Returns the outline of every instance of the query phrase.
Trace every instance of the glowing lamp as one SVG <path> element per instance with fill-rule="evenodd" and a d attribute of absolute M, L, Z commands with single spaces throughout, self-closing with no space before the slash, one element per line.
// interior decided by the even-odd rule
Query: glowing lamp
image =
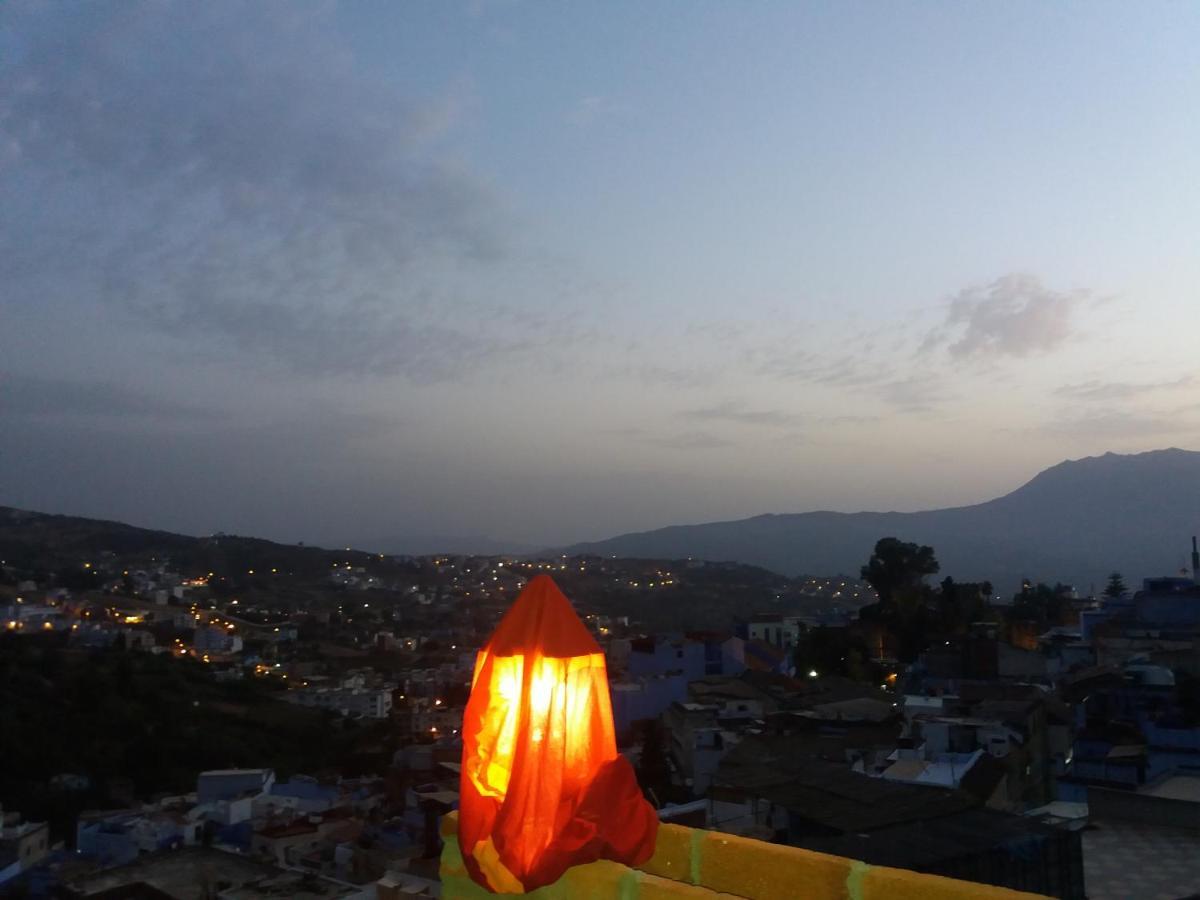
<path fill-rule="evenodd" d="M 658 822 L 656 811 L 644 800 L 629 762 L 617 752 L 604 654 L 549 575 L 532 578 L 477 656 L 471 692 L 464 715 L 458 838 L 467 869 L 474 881 L 496 893 L 522 893 L 556 881 L 568 867 L 604 858 L 635 866 L 652 856 Z"/>

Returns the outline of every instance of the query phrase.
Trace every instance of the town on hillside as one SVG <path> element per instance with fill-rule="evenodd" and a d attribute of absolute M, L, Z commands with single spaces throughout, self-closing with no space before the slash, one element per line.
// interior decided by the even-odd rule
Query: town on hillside
<path fill-rule="evenodd" d="M 0 526 L 0 668 L 2 676 L 0 891 L 28 897 L 198 896 L 383 898 L 439 895 L 440 819 L 458 807 L 463 718 L 477 651 L 531 577 L 549 574 L 605 652 L 617 742 L 661 820 L 865 861 L 1064 898 L 1157 896 L 1196 874 L 1200 805 L 1200 557 L 1189 572 L 1114 573 L 1096 596 L 1030 576 L 1011 597 L 942 571 L 934 548 L 880 536 L 857 572 L 791 578 L 732 562 L 572 556 L 403 556 L 274 544 L 225 534 L 194 538 L 9 510 Z"/>

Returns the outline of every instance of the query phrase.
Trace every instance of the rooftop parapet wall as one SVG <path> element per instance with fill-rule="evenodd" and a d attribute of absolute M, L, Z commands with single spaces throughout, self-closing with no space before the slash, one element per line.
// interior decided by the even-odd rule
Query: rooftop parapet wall
<path fill-rule="evenodd" d="M 1023 900 L 1042 896 L 997 887 L 867 864 L 854 860 L 722 833 L 666 824 L 659 828 L 655 855 L 638 870 L 605 860 L 571 868 L 558 882 L 525 895 L 533 900 L 699 900 L 703 898 L 750 898 L 754 900 Z M 457 812 L 443 817 L 442 835 L 445 842 L 441 859 L 442 897 L 452 900 L 485 900 L 496 897 L 469 879 L 457 842 Z"/>

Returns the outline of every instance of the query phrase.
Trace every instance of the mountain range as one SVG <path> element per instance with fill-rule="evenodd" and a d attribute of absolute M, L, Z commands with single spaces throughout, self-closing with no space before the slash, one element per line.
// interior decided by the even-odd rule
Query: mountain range
<path fill-rule="evenodd" d="M 1200 453 L 1173 448 L 1131 455 L 1107 454 L 1059 463 L 1007 495 L 975 505 L 916 512 L 815 512 L 761 515 L 741 520 L 666 527 L 563 548 L 562 552 L 632 557 L 731 560 L 757 565 L 785 574 L 857 574 L 880 537 L 894 537 L 933 546 L 943 574 L 959 580 L 990 580 L 1004 592 L 1024 578 L 1074 585 L 1081 593 L 1100 587 L 1110 571 L 1121 571 L 1132 586 L 1143 577 L 1177 573 L 1190 560 L 1190 536 L 1200 531 Z"/>
<path fill-rule="evenodd" d="M 371 552 L 382 552 L 391 555 L 403 555 L 418 556 L 433 555 L 520 556 L 534 554 L 539 548 L 529 544 L 483 535 L 411 535 L 375 537 L 337 542 Z"/>

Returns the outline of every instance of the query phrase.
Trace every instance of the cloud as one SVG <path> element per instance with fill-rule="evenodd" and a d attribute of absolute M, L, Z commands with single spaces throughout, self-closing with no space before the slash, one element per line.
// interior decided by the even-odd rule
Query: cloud
<path fill-rule="evenodd" d="M 853 388 L 874 385 L 886 379 L 888 371 L 866 356 L 844 356 L 831 359 L 821 359 L 805 352 L 784 357 L 765 360 L 758 369 L 762 374 L 787 380 L 792 380 L 834 387 Z"/>
<path fill-rule="evenodd" d="M 145 392 L 107 383 L 77 381 L 6 373 L 0 375 L 0 419 L 97 419 L 140 420 L 170 422 L 201 420 L 209 426 L 219 414 L 209 409 L 159 398 Z"/>
<path fill-rule="evenodd" d="M 1057 292 L 1044 287 L 1038 279 L 1030 275 L 1009 274 L 986 286 L 965 288 L 952 299 L 944 323 L 928 332 L 919 349 L 924 354 L 945 344 L 951 356 L 960 359 L 990 356 L 1024 357 L 1054 350 L 1070 339 L 1074 332 L 1073 317 L 1078 307 L 1091 296 L 1085 291 Z"/>
<path fill-rule="evenodd" d="M 849 392 L 876 400 L 905 413 L 929 412 L 952 397 L 946 387 L 944 375 L 928 371 L 916 371 L 898 378 L 896 367 L 880 363 L 878 355 L 865 351 L 859 356 L 838 355 L 823 358 L 813 353 L 802 351 L 769 357 L 758 364 L 758 372 L 764 375 Z M 879 421 L 879 416 L 868 413 L 851 413 L 846 415 L 821 419 L 825 424 L 859 424 Z M 859 334 L 852 343 L 862 348 L 864 342 Z M 715 414 L 726 411 L 722 406 L 708 411 Z M 781 421 L 772 424 L 788 424 Z"/>
<path fill-rule="evenodd" d="M 1200 432 L 1200 426 L 1194 420 L 1153 412 L 1146 413 L 1107 409 L 1071 411 L 1052 421 L 1044 423 L 1033 430 L 1045 435 L 1084 438 L 1091 440 L 1132 438 Z"/>
<path fill-rule="evenodd" d="M 736 442 L 714 434 L 708 431 L 689 431 L 677 433 L 665 434 L 654 432 L 642 427 L 621 427 L 600 429 L 598 433 L 650 446 L 679 450 L 707 450 L 736 446 Z"/>
<path fill-rule="evenodd" d="M 734 442 L 705 431 L 692 431 L 678 434 L 646 439 L 646 443 L 670 449 L 691 450 L 699 450 L 716 449 L 734 446 Z"/>
<path fill-rule="evenodd" d="M 10 296 L 28 303 L 99 301 L 145 327 L 192 343 L 211 338 L 210 350 L 308 372 L 396 372 L 418 380 L 451 378 L 493 356 L 522 350 L 525 338 L 461 273 L 486 270 L 507 258 L 508 217 L 487 182 L 453 161 L 446 142 L 464 106 L 464 85 L 421 101 L 404 98 L 361 73 L 337 39 L 330 6 L 175 2 L 59 6 L 17 2 L 0 14 L 0 42 L 13 49 L 0 64 L 0 203 L 8 212 L 0 226 L 0 264 L 8 275 Z"/>
<path fill-rule="evenodd" d="M 596 377 L 605 380 L 628 379 L 649 386 L 663 386 L 675 388 L 699 387 L 711 384 L 719 378 L 712 367 L 706 365 L 686 364 L 673 366 L 654 363 L 641 363 L 637 361 L 640 347 L 625 347 L 627 359 L 616 361 L 607 358 L 595 365 Z M 596 343 L 607 340 L 611 343 L 617 343 L 602 336 L 597 338 Z"/>
<path fill-rule="evenodd" d="M 748 408 L 744 403 L 736 401 L 725 401 L 709 407 L 687 410 L 681 413 L 683 417 L 695 420 L 724 422 L 742 425 L 776 427 L 797 425 L 803 417 L 778 410 L 756 410 Z"/>
<path fill-rule="evenodd" d="M 848 414 L 846 415 L 831 416 L 821 419 L 825 424 L 834 425 L 872 425 L 877 424 L 881 421 L 881 417 L 877 415 L 868 415 Z"/>
<path fill-rule="evenodd" d="M 1154 382 L 1108 382 L 1096 380 L 1061 386 L 1054 392 L 1058 395 L 1083 401 L 1108 401 L 1129 399 L 1155 393 L 1193 387 L 1197 381 L 1196 376 L 1186 375 L 1176 379 Z"/>
<path fill-rule="evenodd" d="M 335 525 L 348 531 L 356 524 L 371 528 L 399 508 L 412 509 L 412 482 L 399 489 L 396 468 L 379 466 L 381 453 L 404 460 L 401 468 L 420 464 L 403 449 L 411 428 L 401 429 L 396 422 L 316 400 L 307 410 L 282 411 L 270 418 L 205 420 L 189 423 L 192 412 L 149 401 L 153 411 L 143 415 L 140 399 L 131 405 L 139 414 L 126 418 L 99 419 L 82 412 L 70 415 L 27 415 L 0 428 L 0 478 L 5 488 L 5 503 L 32 509 L 95 516 L 200 534 L 219 530 L 290 540 L 311 539 L 315 530 Z M 442 477 L 441 470 L 425 469 L 415 481 L 425 484 Z M 74 393 L 54 388 L 57 396 Z"/>
<path fill-rule="evenodd" d="M 1193 414 L 1199 406 L 1189 405 L 1173 408 L 1145 408 L 1148 398 L 1190 388 L 1196 384 L 1196 376 L 1186 375 L 1178 378 L 1151 382 L 1131 382 L 1094 380 L 1061 386 L 1053 392 L 1073 404 L 1061 411 L 1059 418 L 1038 427 L 1035 431 L 1055 436 L 1085 437 L 1091 439 L 1115 439 L 1196 433 L 1200 428 Z"/>
<path fill-rule="evenodd" d="M 963 289 L 951 300 L 939 325 L 928 330 L 920 321 L 899 321 L 850 331 L 838 341 L 825 341 L 823 350 L 796 349 L 795 341 L 771 343 L 748 355 L 758 374 L 871 396 L 885 404 L 906 413 L 928 412 L 954 398 L 950 373 L 943 370 L 938 351 L 945 349 L 952 359 L 993 362 L 1000 357 L 1020 357 L 1052 351 L 1075 336 L 1074 316 L 1083 303 L 1102 302 L 1086 291 L 1058 292 L 1044 287 L 1036 277 L 1011 273 L 985 286 Z M 908 365 L 897 366 L 908 356 Z M 1001 375 L 991 372 L 992 381 Z"/>
<path fill-rule="evenodd" d="M 946 389 L 942 378 L 929 374 L 917 374 L 880 385 L 877 392 L 881 400 L 903 412 L 912 413 L 928 412 L 950 399 L 950 394 Z"/>

